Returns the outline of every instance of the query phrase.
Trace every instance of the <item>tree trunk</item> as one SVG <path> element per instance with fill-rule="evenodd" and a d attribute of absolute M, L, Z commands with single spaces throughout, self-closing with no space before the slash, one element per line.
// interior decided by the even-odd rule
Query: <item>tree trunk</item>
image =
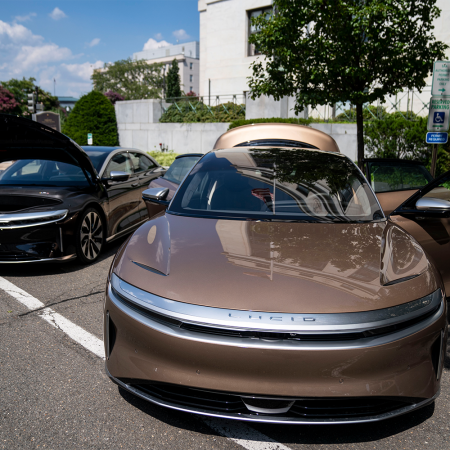
<path fill-rule="evenodd" d="M 364 173 L 363 166 L 364 150 L 363 127 L 363 104 L 357 104 L 356 107 L 357 130 L 357 158 L 358 166 Z"/>

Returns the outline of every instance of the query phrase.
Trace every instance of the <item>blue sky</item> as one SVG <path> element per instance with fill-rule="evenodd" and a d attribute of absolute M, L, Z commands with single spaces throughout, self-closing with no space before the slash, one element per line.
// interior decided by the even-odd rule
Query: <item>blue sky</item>
<path fill-rule="evenodd" d="M 169 43 L 199 40 L 199 18 L 196 0 L 49 0 L 0 0 L 0 80 L 5 81 L 12 78 L 35 77 L 39 86 L 53 93 L 53 79 L 56 78 L 56 96 L 78 96 L 91 90 L 90 76 L 93 68 L 102 67 L 105 62 L 111 62 L 130 57 L 135 52 Z"/>

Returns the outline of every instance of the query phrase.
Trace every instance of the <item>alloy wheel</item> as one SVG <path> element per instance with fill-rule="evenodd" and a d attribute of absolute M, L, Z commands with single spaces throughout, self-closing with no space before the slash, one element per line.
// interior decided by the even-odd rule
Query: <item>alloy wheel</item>
<path fill-rule="evenodd" d="M 100 216 L 95 211 L 90 211 L 85 216 L 82 223 L 80 233 L 80 240 L 82 253 L 88 260 L 92 260 L 96 259 L 101 250 L 103 243 L 103 228 Z"/>

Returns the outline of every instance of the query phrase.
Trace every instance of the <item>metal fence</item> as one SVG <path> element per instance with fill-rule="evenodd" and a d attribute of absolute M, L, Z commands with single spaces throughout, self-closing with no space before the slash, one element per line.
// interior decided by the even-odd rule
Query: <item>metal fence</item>
<path fill-rule="evenodd" d="M 382 119 L 388 114 L 397 113 L 402 117 L 408 120 L 414 120 L 419 116 L 426 116 L 428 113 L 429 103 L 431 95 L 431 86 L 426 86 L 422 92 L 406 89 L 394 96 L 386 96 L 384 104 L 379 101 L 371 104 L 369 103 L 364 104 L 363 111 L 365 120 L 369 119 Z M 341 102 L 333 106 L 319 106 L 313 108 L 309 107 L 306 116 L 313 119 L 317 119 L 327 121 L 335 120 L 352 122 L 356 121 L 356 108 L 348 102 Z"/>
<path fill-rule="evenodd" d="M 426 86 L 422 92 L 406 89 L 394 96 L 386 96 L 384 104 L 380 102 L 363 104 L 364 120 L 377 119 L 382 119 L 388 114 L 397 113 L 402 117 L 408 120 L 416 120 L 418 116 L 427 116 L 431 94 L 431 86 Z M 188 96 L 161 100 L 162 113 L 167 112 L 170 107 L 175 108 L 181 115 L 190 112 L 203 115 L 207 113 L 213 116 L 222 110 L 225 114 L 245 115 L 246 109 L 246 94 L 241 94 L 229 95 Z M 339 102 L 332 106 L 328 105 L 306 108 L 300 117 L 329 121 L 356 122 L 356 107 L 348 102 Z M 291 110 L 289 116 L 295 117 Z"/>

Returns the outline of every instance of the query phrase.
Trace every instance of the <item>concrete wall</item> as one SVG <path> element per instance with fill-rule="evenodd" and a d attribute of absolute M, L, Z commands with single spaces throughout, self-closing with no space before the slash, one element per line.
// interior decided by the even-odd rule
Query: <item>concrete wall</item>
<path fill-rule="evenodd" d="M 311 127 L 324 132 L 328 134 L 335 139 L 341 152 L 347 156 L 353 161 L 357 161 L 357 129 L 356 124 L 343 124 L 321 123 L 311 123 Z"/>
<path fill-rule="evenodd" d="M 276 102 L 272 96 L 262 96 L 254 100 L 251 99 L 247 93 L 246 106 L 246 119 L 271 118 L 308 118 L 308 110 L 301 111 L 299 115 L 296 115 L 294 110 L 295 106 L 295 97 L 284 97 Z"/>
<path fill-rule="evenodd" d="M 211 150 L 219 136 L 227 131 L 229 123 L 159 123 L 162 110 L 160 100 L 137 100 L 117 102 L 115 106 L 119 135 L 120 146 L 137 148 L 146 151 L 160 150 L 160 144 L 177 153 L 205 153 Z M 357 155 L 356 124 L 314 123 L 310 126 L 333 136 L 342 152 L 355 162 Z M 265 98 L 247 104 L 247 111 L 254 112 L 256 116 L 246 118 L 271 117 L 291 117 L 292 112 L 290 111 L 291 99 L 284 99 L 278 102 Z"/>
<path fill-rule="evenodd" d="M 160 150 L 160 143 L 176 153 L 205 153 L 211 150 L 219 136 L 223 134 L 228 129 L 229 123 L 191 123 L 187 124 L 179 123 L 138 123 L 128 124 L 118 123 L 120 146 L 129 147 L 140 149 L 146 151 Z"/>

